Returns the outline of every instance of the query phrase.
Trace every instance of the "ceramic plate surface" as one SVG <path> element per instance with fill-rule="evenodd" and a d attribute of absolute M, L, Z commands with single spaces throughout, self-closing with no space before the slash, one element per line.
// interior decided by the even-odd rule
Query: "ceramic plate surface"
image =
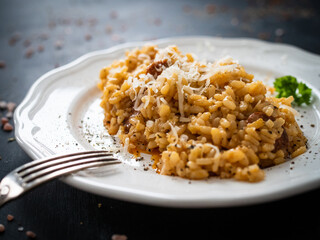
<path fill-rule="evenodd" d="M 231 56 L 247 69 L 246 71 L 255 75 L 255 79 L 262 80 L 271 86 L 275 77 L 286 75 L 292 75 L 305 82 L 313 89 L 313 98 L 312 105 L 296 108 L 300 114 L 296 117 L 298 122 L 308 139 L 309 148 L 308 152 L 294 159 L 277 166 L 266 169 L 266 175 L 265 180 L 258 183 L 251 183 L 213 178 L 197 181 L 159 175 L 152 169 L 150 157 L 144 154 L 145 161 L 135 161 L 130 154 L 121 152 L 117 155 L 123 163 L 110 168 L 104 167 L 94 170 L 86 170 L 61 179 L 66 183 L 83 190 L 108 197 L 146 204 L 171 207 L 214 207 L 247 205 L 279 199 L 303 192 L 320 186 L 320 160 L 318 155 L 319 149 L 318 143 L 320 139 L 319 128 L 320 105 L 319 100 L 320 78 L 320 57 L 291 46 L 280 44 L 275 44 L 249 39 L 229 39 L 206 37 L 181 37 L 177 38 L 163 39 L 152 42 L 162 47 L 174 44 L 178 46 L 183 53 L 194 53 L 198 58 L 213 61 L 227 55 Z M 34 159 L 54 154 L 84 150 L 101 149 L 117 146 L 103 126 L 103 111 L 99 106 L 101 94 L 96 86 L 99 81 L 99 73 L 101 69 L 119 58 L 124 58 L 125 51 L 145 44 L 145 42 L 123 44 L 106 50 L 93 52 L 85 55 L 71 63 L 51 71 L 36 81 L 21 104 L 17 108 L 14 116 L 17 140 L 21 147 Z"/>

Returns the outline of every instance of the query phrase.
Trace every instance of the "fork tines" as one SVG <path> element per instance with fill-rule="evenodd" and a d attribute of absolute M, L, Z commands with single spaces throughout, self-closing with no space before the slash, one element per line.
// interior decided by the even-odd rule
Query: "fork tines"
<path fill-rule="evenodd" d="M 47 179 L 51 175 L 50 179 L 58 176 L 76 171 L 87 168 L 110 164 L 121 163 L 117 159 L 113 157 L 113 153 L 106 151 L 85 151 L 87 152 L 82 152 L 64 155 L 56 156 L 52 158 L 48 158 L 44 159 L 36 160 L 27 164 L 16 170 L 17 177 L 23 182 L 27 184 L 35 180 L 45 176 Z"/>

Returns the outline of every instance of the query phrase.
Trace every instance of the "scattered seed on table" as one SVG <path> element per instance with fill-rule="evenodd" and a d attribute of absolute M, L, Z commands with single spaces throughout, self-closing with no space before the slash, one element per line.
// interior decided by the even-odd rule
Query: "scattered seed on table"
<path fill-rule="evenodd" d="M 92 37 L 90 34 L 86 34 L 85 36 L 85 40 L 88 41 L 89 41 L 93 38 Z"/>
<path fill-rule="evenodd" d="M 44 49 L 43 45 L 39 45 L 37 49 L 39 53 L 40 52 L 43 52 L 44 50 Z"/>
<path fill-rule="evenodd" d="M 13 126 L 8 122 L 4 124 L 3 129 L 5 131 L 9 132 L 13 130 Z"/>
<path fill-rule="evenodd" d="M 36 238 L 36 234 L 34 232 L 30 231 L 26 231 L 26 236 L 30 238 Z"/>
<path fill-rule="evenodd" d="M 4 125 L 9 122 L 9 119 L 5 117 L 2 117 L 1 120 L 1 124 Z"/>
<path fill-rule="evenodd" d="M 31 58 L 33 56 L 34 52 L 33 47 L 32 49 L 31 47 L 27 49 L 25 53 L 25 57 L 27 58 Z"/>
<path fill-rule="evenodd" d="M 3 68 L 7 67 L 6 66 L 6 65 L 5 61 L 1 60 L 0 61 L 0 69 Z"/>
<path fill-rule="evenodd" d="M 113 240 L 126 240 L 129 238 L 125 235 L 115 234 L 113 234 L 111 238 Z"/>
<path fill-rule="evenodd" d="M 12 221 L 14 218 L 14 216 L 10 214 L 7 215 L 7 220 L 10 221 Z"/>
<path fill-rule="evenodd" d="M 25 47 L 29 47 L 31 45 L 31 41 L 27 39 L 23 42 L 23 44 Z"/>
<path fill-rule="evenodd" d="M 105 32 L 108 34 L 112 33 L 113 30 L 112 26 L 108 25 L 107 25 L 105 29 Z"/>
<path fill-rule="evenodd" d="M 9 112 L 13 112 L 14 108 L 15 110 L 16 104 L 17 103 L 12 102 L 8 102 L 7 104 L 7 108 Z"/>
<path fill-rule="evenodd" d="M 216 9 L 216 6 L 213 4 L 210 4 L 206 5 L 205 9 L 206 7 L 206 12 L 209 14 L 214 14 Z"/>
<path fill-rule="evenodd" d="M 119 41 L 120 40 L 120 36 L 117 34 L 113 34 L 111 37 L 112 41 Z"/>
<path fill-rule="evenodd" d="M 162 24 L 162 20 L 160 18 L 156 18 L 154 21 L 154 25 L 159 26 Z"/>
<path fill-rule="evenodd" d="M 55 43 L 55 48 L 59 50 L 60 49 L 63 47 L 63 42 L 59 40 L 58 39 Z"/>
<path fill-rule="evenodd" d="M 3 110 L 7 108 L 7 102 L 3 101 L 0 101 L 0 109 Z"/>
<path fill-rule="evenodd" d="M 277 28 L 275 31 L 275 35 L 278 37 L 280 37 L 284 35 L 284 30 L 281 28 Z"/>
<path fill-rule="evenodd" d="M 118 17 L 118 13 L 116 11 L 112 11 L 110 14 L 110 16 L 112 19 L 116 19 Z"/>
<path fill-rule="evenodd" d="M 5 226 L 2 224 L 0 224 L 0 233 L 4 232 L 5 230 Z"/>
<path fill-rule="evenodd" d="M 50 21 L 48 25 L 49 29 L 52 29 L 56 27 L 56 23 L 53 21 L 51 21 L 51 23 Z"/>
<path fill-rule="evenodd" d="M 13 116 L 13 112 L 9 112 L 9 110 L 6 114 L 6 118 L 12 118 Z"/>
<path fill-rule="evenodd" d="M 97 24 L 98 20 L 96 18 L 93 18 L 89 19 L 88 23 L 89 21 L 89 26 L 93 27 L 94 26 Z"/>
<path fill-rule="evenodd" d="M 83 20 L 82 19 L 78 19 L 77 21 L 76 19 L 76 25 L 81 26 L 83 25 Z"/>
<path fill-rule="evenodd" d="M 47 40 L 48 38 L 48 34 L 47 33 L 44 33 L 40 34 L 39 38 L 42 40 Z"/>
<path fill-rule="evenodd" d="M 20 33 L 19 33 L 15 32 L 17 33 L 12 34 L 11 38 L 10 38 L 8 43 L 9 43 L 10 46 L 14 46 L 16 43 L 17 42 L 21 39 L 21 37 Z"/>
<path fill-rule="evenodd" d="M 12 142 L 16 140 L 15 138 L 11 137 L 12 138 L 8 138 L 8 142 Z"/>

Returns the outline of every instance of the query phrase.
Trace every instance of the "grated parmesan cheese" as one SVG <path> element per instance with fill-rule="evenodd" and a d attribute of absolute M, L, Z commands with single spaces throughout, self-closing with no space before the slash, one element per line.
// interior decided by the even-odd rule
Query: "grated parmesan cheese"
<path fill-rule="evenodd" d="M 151 96 L 155 97 L 155 106 L 159 108 L 161 103 L 168 104 L 166 100 L 161 95 L 160 90 L 165 84 L 168 79 L 176 79 L 175 85 L 177 89 L 178 101 L 178 108 L 180 115 L 179 122 L 190 122 L 190 120 L 185 117 L 184 109 L 184 105 L 187 94 L 188 95 L 196 94 L 201 95 L 210 87 L 212 77 L 220 73 L 235 71 L 239 68 L 238 62 L 234 60 L 229 56 L 227 56 L 213 63 L 192 61 L 194 62 L 188 62 L 185 56 L 181 57 L 176 51 L 176 46 L 170 46 L 159 50 L 156 55 L 154 61 L 166 61 L 169 66 L 159 65 L 156 69 L 160 74 L 155 77 L 149 73 L 143 74 L 139 74 L 135 77 L 129 77 L 126 81 L 131 87 L 134 97 L 132 100 L 134 103 L 134 110 L 139 111 L 143 108 L 146 109 L 151 103 Z M 141 99 L 146 96 L 146 100 L 143 104 Z M 141 55 L 141 58 L 147 58 L 150 56 Z M 176 78 L 172 76 L 177 76 Z"/>

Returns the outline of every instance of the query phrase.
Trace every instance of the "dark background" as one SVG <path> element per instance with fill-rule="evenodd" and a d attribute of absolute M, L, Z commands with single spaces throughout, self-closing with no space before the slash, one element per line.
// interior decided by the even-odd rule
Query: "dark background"
<path fill-rule="evenodd" d="M 320 55 L 320 1 L 283 1 L 279 0 L 241 1 L 185 1 L 181 0 L 143 1 L 72 1 L 2 0 L 0 4 L 0 60 L 5 67 L 0 68 L 0 100 L 11 101 L 19 104 L 34 81 L 49 70 L 67 63 L 90 51 L 107 48 L 123 42 L 146 40 L 183 35 L 204 35 L 224 37 L 248 37 L 294 45 Z M 320 239 L 320 189 L 275 202 L 244 207 L 201 209 L 178 209 L 147 206 L 105 198 L 77 190 L 59 181 L 55 181 L 38 188 L 21 198 L 6 205 L 0 209 L 0 223 L 6 226 L 5 232 L 0 234 L 0 239 L 27 239 L 25 232 L 29 230 L 34 231 L 39 239 L 111 239 L 112 234 L 124 234 L 130 239 L 213 239 L 218 238 L 229 239 L 235 237 L 248 238 L 297 239 Z M 7 141 L 14 136 L 13 132 L 8 133 L 0 130 L 0 179 L 11 170 L 31 160 L 16 143 Z M 9 213 L 16 217 L 9 223 L 6 218 Z M 6 111 L 1 111 L 0 115 L 6 115 Z"/>

